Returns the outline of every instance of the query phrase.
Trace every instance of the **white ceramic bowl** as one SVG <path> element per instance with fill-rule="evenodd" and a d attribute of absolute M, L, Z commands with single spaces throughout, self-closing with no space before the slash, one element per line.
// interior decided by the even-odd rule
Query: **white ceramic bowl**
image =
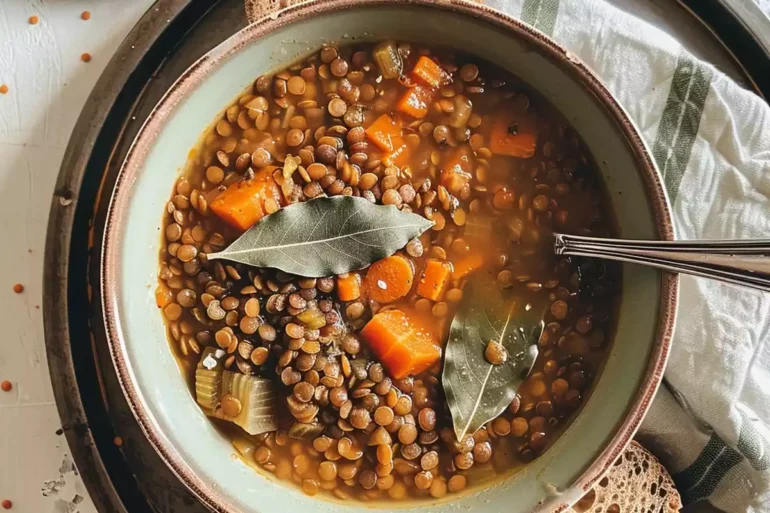
<path fill-rule="evenodd" d="M 361 510 L 362 503 L 336 503 L 309 497 L 298 490 L 257 473 L 236 457 L 230 441 L 221 435 L 200 411 L 183 378 L 167 342 L 163 322 L 154 300 L 163 207 L 189 151 L 222 109 L 256 78 L 330 42 L 348 42 L 389 38 L 461 48 L 517 74 L 556 106 L 579 132 L 601 168 L 624 238 L 672 238 L 672 225 L 665 193 L 645 146 L 623 110 L 589 70 L 543 34 L 484 6 L 456 1 L 331 0 L 323 3 L 290 7 L 279 16 L 257 22 L 228 39 L 186 71 L 159 104 L 138 135 L 122 169 L 110 204 L 102 256 L 102 290 L 109 345 L 124 392 L 146 436 L 176 475 L 212 510 L 232 513 L 302 511 L 306 513 L 326 513 Z M 639 424 L 661 379 L 673 327 L 677 278 L 646 268 L 624 267 L 623 292 L 616 337 L 604 369 L 580 415 L 544 455 L 513 476 L 494 487 L 447 502 L 404 505 L 427 513 L 471 509 L 478 513 L 521 513 L 537 509 L 563 509 L 578 499 L 603 473 L 628 443 Z M 403 505 L 391 503 L 379 506 L 390 510 Z"/>

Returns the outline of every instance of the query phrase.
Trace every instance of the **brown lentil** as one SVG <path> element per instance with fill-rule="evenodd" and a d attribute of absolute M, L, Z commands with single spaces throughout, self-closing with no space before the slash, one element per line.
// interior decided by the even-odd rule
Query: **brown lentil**
<path fill-rule="evenodd" d="M 495 341 L 489 341 L 485 349 L 485 357 L 487 361 L 493 365 L 501 365 L 507 361 L 508 354 L 504 347 L 499 342 Z"/>
<path fill-rule="evenodd" d="M 405 424 L 399 429 L 398 434 L 399 441 L 403 444 L 410 444 L 414 442 L 417 438 L 418 433 L 417 429 L 414 425 L 410 424 Z"/>
<path fill-rule="evenodd" d="M 386 406 L 380 406 L 375 412 L 374 416 L 374 420 L 378 425 L 382 426 L 386 426 L 390 424 L 394 420 L 395 416 L 393 411 L 390 407 Z"/>
<path fill-rule="evenodd" d="M 507 436 L 511 430 L 511 426 L 507 419 L 503 417 L 497 417 L 492 423 L 492 428 L 497 436 Z"/>
<path fill-rule="evenodd" d="M 466 487 L 467 483 L 466 477 L 463 475 L 457 474 L 453 476 L 448 480 L 447 486 L 450 492 L 457 492 L 461 491 Z"/>
<path fill-rule="evenodd" d="M 511 427 L 510 432 L 512 436 L 516 437 L 520 437 L 524 435 L 529 430 L 529 425 L 526 419 L 522 417 L 515 417 L 511 422 Z"/>
<path fill-rule="evenodd" d="M 337 475 L 337 467 L 335 463 L 331 461 L 324 461 L 319 465 L 318 472 L 320 478 L 325 481 L 332 481 L 336 479 Z"/>

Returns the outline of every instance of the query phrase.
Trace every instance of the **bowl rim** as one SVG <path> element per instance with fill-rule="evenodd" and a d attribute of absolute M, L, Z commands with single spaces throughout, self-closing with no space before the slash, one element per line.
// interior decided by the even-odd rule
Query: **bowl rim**
<path fill-rule="evenodd" d="M 100 292 L 103 299 L 102 310 L 108 346 L 121 388 L 132 412 L 146 438 L 167 466 L 206 507 L 217 513 L 244 513 L 232 505 L 217 487 L 200 479 L 158 429 L 136 386 L 123 339 L 117 301 L 120 291 L 118 275 L 120 264 L 116 254 L 119 243 L 112 228 L 124 214 L 116 205 L 121 189 L 130 188 L 136 174 L 142 167 L 157 134 L 161 130 L 174 108 L 223 61 L 254 41 L 287 26 L 312 16 L 329 14 L 353 8 L 369 8 L 402 4 L 456 13 L 480 20 L 505 31 L 536 49 L 542 55 L 556 62 L 562 72 L 570 74 L 601 102 L 626 139 L 641 173 L 659 237 L 663 240 L 674 240 L 674 230 L 670 203 L 655 163 L 645 142 L 627 113 L 604 84 L 587 65 L 547 35 L 517 19 L 482 4 L 461 0 L 326 0 L 322 2 L 309 1 L 287 7 L 275 14 L 263 18 L 238 31 L 200 58 L 179 77 L 154 108 L 137 134 L 118 173 L 107 211 L 100 262 Z M 565 493 L 544 498 L 534 511 L 565 511 L 603 476 L 632 439 L 648 410 L 661 382 L 668 357 L 675 323 L 679 275 L 662 271 L 660 285 L 660 302 L 655 337 L 643 379 L 628 407 L 628 413 L 597 458 L 593 460 Z"/>

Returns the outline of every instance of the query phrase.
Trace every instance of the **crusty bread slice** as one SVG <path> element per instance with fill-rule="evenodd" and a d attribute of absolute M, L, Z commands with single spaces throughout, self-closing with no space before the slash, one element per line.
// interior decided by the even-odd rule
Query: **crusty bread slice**
<path fill-rule="evenodd" d="M 682 507 L 681 498 L 670 475 L 657 458 L 634 440 L 618 459 L 605 477 L 572 508 L 579 513 L 677 513 Z"/>
<path fill-rule="evenodd" d="M 252 23 L 257 20 L 269 15 L 279 10 L 304 1 L 305 0 L 245 0 L 245 10 L 248 22 Z"/>

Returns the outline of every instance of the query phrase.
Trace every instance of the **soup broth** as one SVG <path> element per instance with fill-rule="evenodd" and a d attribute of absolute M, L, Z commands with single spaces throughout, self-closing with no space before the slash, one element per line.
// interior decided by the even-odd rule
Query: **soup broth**
<path fill-rule="evenodd" d="M 205 354 L 214 355 L 227 372 L 271 380 L 277 393 L 277 429 L 252 436 L 228 420 L 249 406 L 235 395 L 216 396 L 217 413 L 207 410 L 246 461 L 301 487 L 308 495 L 327 494 L 342 500 L 371 501 L 445 497 L 471 487 L 489 484 L 541 455 L 580 409 L 606 356 L 620 290 L 619 269 L 613 265 L 554 256 L 553 232 L 613 236 L 613 220 L 597 168 L 577 134 L 548 103 L 507 72 L 461 51 L 389 42 L 328 47 L 274 75 L 257 77 L 252 87 L 227 108 L 191 153 L 164 212 L 163 243 L 156 296 L 168 327 L 169 339 L 187 379 L 201 398 L 194 379 Z M 387 257 L 363 269 L 337 276 L 310 278 L 208 257 L 224 249 L 256 222 L 296 203 L 344 195 L 418 214 L 433 223 L 432 227 Z M 442 360 L 451 326 L 471 285 L 493 287 L 519 308 L 518 314 L 542 319 L 544 328 L 536 342 L 538 357 L 511 401 L 500 414 L 458 441 L 442 384 Z M 508 365 L 503 340 L 488 340 L 484 356 L 491 365 Z M 296 166 L 286 174 L 286 163 L 295 159 Z"/>

